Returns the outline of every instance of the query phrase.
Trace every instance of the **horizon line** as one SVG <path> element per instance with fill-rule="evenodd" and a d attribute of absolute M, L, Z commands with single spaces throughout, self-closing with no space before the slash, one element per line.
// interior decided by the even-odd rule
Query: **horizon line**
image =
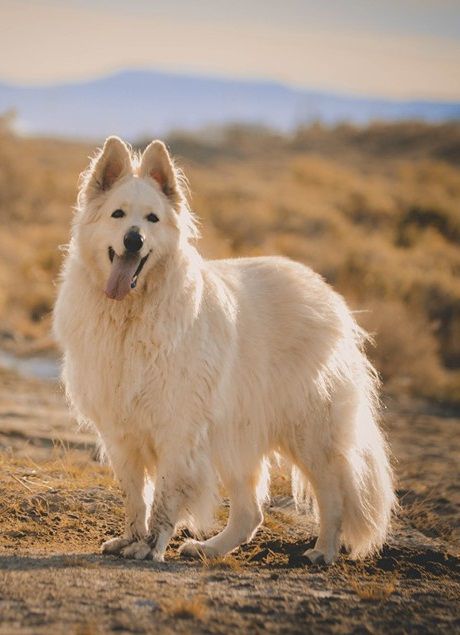
<path fill-rule="evenodd" d="M 292 83 L 273 78 L 258 76 L 253 77 L 182 70 L 169 70 L 151 66 L 139 66 L 120 67 L 98 73 L 51 81 L 16 81 L 0 76 L 0 84 L 19 89 L 47 89 L 73 85 L 83 85 L 119 75 L 133 73 L 148 73 L 160 75 L 196 79 L 201 80 L 205 79 L 227 83 L 256 84 L 272 85 L 288 89 L 294 92 L 305 93 L 311 92 L 327 96 L 335 96 L 343 98 L 383 101 L 390 103 L 418 103 L 416 102 L 443 104 L 460 104 L 460 96 L 456 98 L 419 96 L 396 97 L 378 93 L 348 92 L 344 90 Z"/>

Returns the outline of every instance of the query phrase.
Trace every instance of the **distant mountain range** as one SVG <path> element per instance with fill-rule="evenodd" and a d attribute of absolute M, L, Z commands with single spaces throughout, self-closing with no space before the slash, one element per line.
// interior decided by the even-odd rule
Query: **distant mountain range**
<path fill-rule="evenodd" d="M 113 132 L 133 141 L 143 136 L 162 135 L 174 129 L 194 130 L 209 125 L 221 125 L 231 123 L 257 124 L 287 132 L 300 125 L 319 120 L 331 125 L 343 121 L 361 124 L 374 120 L 416 119 L 433 122 L 460 118 L 460 103 L 428 101 L 396 101 L 348 96 L 292 88 L 279 83 L 263 81 L 242 81 L 144 71 L 126 71 L 91 81 L 36 87 L 23 87 L 0 83 L 0 113 L 12 108 L 17 109 L 19 127 L 26 133 L 70 137 L 101 138 Z"/>

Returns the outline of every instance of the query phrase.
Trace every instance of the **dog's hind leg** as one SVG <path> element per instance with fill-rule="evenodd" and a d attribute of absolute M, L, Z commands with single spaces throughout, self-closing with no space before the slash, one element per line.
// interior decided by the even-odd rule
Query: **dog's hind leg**
<path fill-rule="evenodd" d="M 118 554 L 128 545 L 142 538 L 146 532 L 146 507 L 143 495 L 145 480 L 144 466 L 138 453 L 129 450 L 122 443 L 117 444 L 107 444 L 106 449 L 109 459 L 116 476 L 125 495 L 125 529 L 123 535 L 110 539 L 102 544 L 102 554 Z"/>
<path fill-rule="evenodd" d="M 314 469 L 309 469 L 308 476 L 312 483 L 318 504 L 320 524 L 319 534 L 314 548 L 307 550 L 304 554 L 312 564 L 328 564 L 334 561 L 338 554 L 340 549 L 343 508 L 343 496 L 340 481 L 340 461 L 336 459 L 328 460 L 324 457 L 325 461 L 317 462 Z"/>
<path fill-rule="evenodd" d="M 190 540 L 184 543 L 180 549 L 181 554 L 192 557 L 216 557 L 224 555 L 234 550 L 242 544 L 250 541 L 263 520 L 263 516 L 257 490 L 257 479 L 251 476 L 225 483 L 230 499 L 230 511 L 227 526 L 217 535 L 205 541 Z"/>
<path fill-rule="evenodd" d="M 320 534 L 314 550 L 310 550 L 305 554 L 312 562 L 333 561 L 342 543 L 354 558 L 360 558 L 381 548 L 386 538 L 395 501 L 393 490 L 392 475 L 385 442 L 375 417 L 372 388 L 349 382 L 337 386 L 330 409 L 330 420 L 324 419 L 323 425 L 310 428 L 313 432 L 308 439 L 298 433 L 295 446 L 290 448 L 298 466 L 303 470 L 310 480 L 316 495 L 320 514 Z M 374 378 L 370 375 L 366 380 L 372 384 Z M 366 366 L 362 372 L 369 372 Z"/>

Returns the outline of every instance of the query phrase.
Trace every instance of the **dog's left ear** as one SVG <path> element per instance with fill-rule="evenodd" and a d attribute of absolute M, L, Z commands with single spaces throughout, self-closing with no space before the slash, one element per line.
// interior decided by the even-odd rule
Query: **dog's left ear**
<path fill-rule="evenodd" d="M 139 176 L 152 178 L 158 185 L 163 193 L 168 197 L 175 207 L 179 207 L 183 199 L 183 195 L 180 186 L 177 173 L 172 160 L 164 143 L 157 139 L 149 144 L 143 153 L 139 169 Z"/>

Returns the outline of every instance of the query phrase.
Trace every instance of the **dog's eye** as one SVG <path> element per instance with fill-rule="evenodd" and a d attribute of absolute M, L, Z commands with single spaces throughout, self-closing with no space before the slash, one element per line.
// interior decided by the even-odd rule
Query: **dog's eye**
<path fill-rule="evenodd" d="M 125 216 L 125 212 L 123 210 L 119 209 L 117 209 L 110 215 L 114 218 L 121 218 Z"/>
<path fill-rule="evenodd" d="M 147 215 L 146 218 L 148 221 L 154 223 L 159 222 L 159 219 L 156 214 L 152 213 L 151 213 Z"/>

